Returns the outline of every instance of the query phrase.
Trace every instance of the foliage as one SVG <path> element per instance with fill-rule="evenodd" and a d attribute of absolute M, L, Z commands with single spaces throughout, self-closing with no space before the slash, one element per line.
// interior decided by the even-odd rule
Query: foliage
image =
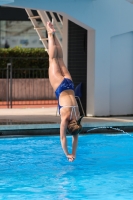
<path fill-rule="evenodd" d="M 23 73 L 23 75 L 21 78 L 28 78 L 29 76 L 28 70 L 34 71 L 34 75 L 32 72 L 30 77 L 31 79 L 35 74 L 37 78 L 38 77 L 40 73 L 39 70 L 41 70 L 41 69 L 46 71 L 45 76 L 45 77 L 49 76 L 47 75 L 48 69 L 48 55 L 46 51 L 42 48 L 26 48 L 17 47 L 13 48 L 5 49 L 1 48 L 0 51 L 0 71 L 5 69 L 5 71 L 7 67 L 7 63 L 11 63 L 11 59 L 12 61 L 13 70 L 15 71 L 16 75 L 13 75 L 17 78 L 20 78 L 20 76 L 18 72 L 22 71 L 21 72 L 21 76 Z M 5 76 L 4 77 L 5 79 Z"/>

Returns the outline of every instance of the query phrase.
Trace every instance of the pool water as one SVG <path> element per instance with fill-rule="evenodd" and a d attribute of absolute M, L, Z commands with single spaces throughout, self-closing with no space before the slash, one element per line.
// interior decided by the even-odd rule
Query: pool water
<path fill-rule="evenodd" d="M 90 135 L 80 136 L 76 160 L 72 163 L 68 162 L 60 146 L 60 140 L 58 136 L 25 137 L 23 138 L 6 138 L 0 139 L 0 200 L 44 200 L 105 200 L 127 200 L 133 198 L 133 138 L 127 135 L 121 134 L 114 135 L 110 134 L 94 134 Z M 71 150 L 71 137 L 68 137 L 68 145 Z"/>

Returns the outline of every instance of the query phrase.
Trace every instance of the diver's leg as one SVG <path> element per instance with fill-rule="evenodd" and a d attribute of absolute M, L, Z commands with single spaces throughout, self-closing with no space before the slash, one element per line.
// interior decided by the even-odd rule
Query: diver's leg
<path fill-rule="evenodd" d="M 69 72 L 64 63 L 63 58 L 63 52 L 61 47 L 55 35 L 54 37 L 55 42 L 57 49 L 57 55 L 59 64 L 62 74 L 64 77 L 64 78 L 68 78 L 72 80 L 71 76 Z"/>
<path fill-rule="evenodd" d="M 56 89 L 60 84 L 63 80 L 64 78 L 61 70 L 59 65 L 58 56 L 57 47 L 55 43 L 54 34 L 54 29 L 51 23 L 49 21 L 47 24 L 48 37 L 48 41 L 49 57 L 49 76 L 50 82 L 54 90 L 56 90 Z"/>
<path fill-rule="evenodd" d="M 51 58 L 56 57 L 58 60 L 58 65 L 59 65 L 62 76 L 64 76 L 64 78 L 68 78 L 72 80 L 71 76 L 69 72 L 64 63 L 63 58 L 63 52 L 59 42 L 58 41 L 54 33 L 55 33 L 55 30 L 51 22 L 47 22 L 49 23 L 50 30 L 48 36 L 50 38 L 49 43 L 50 46 L 49 47 L 52 45 L 55 47 L 53 48 L 52 46 L 52 49 L 49 49 L 49 53 L 50 57 L 53 57 Z M 52 36 L 52 41 L 51 39 Z"/>

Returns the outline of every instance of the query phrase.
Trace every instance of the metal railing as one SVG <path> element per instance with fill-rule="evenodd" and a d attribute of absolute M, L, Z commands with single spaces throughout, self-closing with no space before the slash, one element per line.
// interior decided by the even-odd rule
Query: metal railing
<path fill-rule="evenodd" d="M 41 106 L 42 107 L 48 105 L 57 105 L 57 101 L 53 90 L 50 84 L 48 77 L 48 69 L 38 68 L 18 68 L 18 70 L 16 66 L 13 66 L 13 60 L 16 59 L 20 59 L 18 58 L 10 58 L 10 61 L 5 68 L 1 69 L 0 67 L 0 108 L 6 108 L 21 107 L 25 106 L 30 107 L 37 107 Z M 25 59 L 34 59 L 32 58 L 22 58 Z"/>

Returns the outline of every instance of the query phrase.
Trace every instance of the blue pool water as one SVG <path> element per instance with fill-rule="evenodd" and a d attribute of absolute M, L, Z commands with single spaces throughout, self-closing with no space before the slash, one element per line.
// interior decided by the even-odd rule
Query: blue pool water
<path fill-rule="evenodd" d="M 68 162 L 63 153 L 60 144 L 60 140 L 58 136 L 49 136 L 17 138 L 6 138 L 0 139 L 0 200 L 68 200 L 112 200 L 128 200 L 133 198 L 133 138 L 127 135 L 95 134 L 93 135 L 87 135 L 81 136 L 80 135 L 76 161 L 72 163 Z M 71 143 L 71 137 L 68 137 L 68 144 L 70 149 Z"/>

